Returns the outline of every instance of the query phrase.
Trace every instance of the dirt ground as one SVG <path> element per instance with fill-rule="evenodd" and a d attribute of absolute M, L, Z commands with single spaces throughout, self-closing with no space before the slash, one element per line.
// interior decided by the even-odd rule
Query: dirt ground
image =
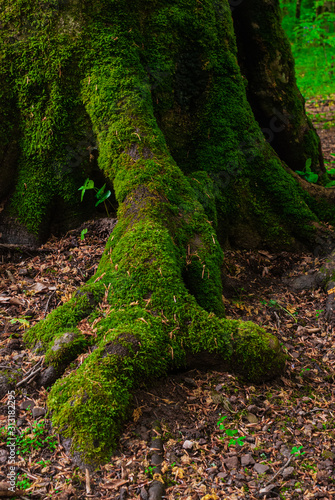
<path fill-rule="evenodd" d="M 41 358 L 26 349 L 22 342 L 22 332 L 68 298 L 74 290 L 94 274 L 108 234 L 93 226 L 82 241 L 78 232 L 71 233 L 60 239 L 52 239 L 36 252 L 0 249 L 0 370 L 10 366 L 12 371 L 20 371 L 21 384 L 13 388 L 16 407 L 15 441 L 18 452 L 16 459 L 16 487 L 22 491 L 15 497 L 65 500 L 91 498 L 123 500 L 155 500 L 159 498 L 193 500 L 276 498 L 289 499 L 335 498 L 335 386 L 334 367 L 335 363 L 334 316 L 327 313 L 328 292 L 319 285 L 309 288 L 294 281 L 297 276 L 314 276 L 326 260 L 316 252 L 296 255 L 288 253 L 273 254 L 265 251 L 229 251 L 225 253 L 224 272 L 227 277 L 223 287 L 227 317 L 254 321 L 279 337 L 288 358 L 285 374 L 271 383 L 254 386 L 231 374 L 218 372 L 203 373 L 196 371 L 177 373 L 136 392 L 132 419 L 125 426 L 117 452 L 109 463 L 94 470 L 82 470 L 66 453 L 68 445 L 52 432 L 46 405 L 47 391 L 37 386 Z M 334 100 L 310 100 L 306 105 L 321 136 L 328 168 L 335 161 Z M 9 479 L 7 435 L 7 419 L 12 400 L 6 393 L 0 403 L 0 495 Z M 166 488 L 163 496 L 152 487 L 162 481 Z M 8 389 L 0 375 L 0 389 Z"/>

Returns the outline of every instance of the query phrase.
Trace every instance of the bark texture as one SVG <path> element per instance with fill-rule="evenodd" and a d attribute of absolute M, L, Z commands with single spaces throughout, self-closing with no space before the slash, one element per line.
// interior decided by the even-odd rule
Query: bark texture
<path fill-rule="evenodd" d="M 78 188 L 97 166 L 113 186 L 118 206 L 118 222 L 108 242 L 96 275 L 66 303 L 26 333 L 25 341 L 46 354 L 45 360 L 53 379 L 68 371 L 52 387 L 48 402 L 53 414 L 53 424 L 64 436 L 72 438 L 72 450 L 81 453 L 85 461 L 108 460 L 131 408 L 132 394 L 138 385 L 166 374 L 169 370 L 190 366 L 231 369 L 258 383 L 280 374 L 286 361 L 277 339 L 253 323 L 228 320 L 224 317 L 221 279 L 222 243 L 249 247 L 294 248 L 311 243 L 316 236 L 315 222 L 322 213 L 334 217 L 330 203 L 320 204 L 300 185 L 264 137 L 247 98 L 245 78 L 241 74 L 231 10 L 227 1 L 197 0 L 152 1 L 100 0 L 93 3 L 82 0 L 17 2 L 6 0 L 1 15 L 1 110 L 3 118 L 0 131 L 4 172 L 10 163 L 17 173 L 15 183 L 4 181 L 0 188 L 11 197 L 5 209 L 36 235 L 59 207 L 77 209 Z M 312 157 L 315 171 L 321 171 L 317 138 L 304 113 L 303 104 L 291 75 L 285 81 L 290 103 L 296 102 L 298 121 L 291 128 L 298 136 L 304 131 L 313 138 L 299 146 L 302 155 Z M 272 8 L 274 26 L 278 28 L 278 1 L 263 0 L 256 5 Z M 292 63 L 288 47 L 281 57 L 288 69 Z M 266 86 L 271 87 L 278 72 L 274 70 L 267 75 Z M 85 351 L 76 370 L 66 367 Z M 269 110 L 275 94 L 266 91 Z M 18 156 L 11 153 L 16 143 L 20 145 Z M 251 17 L 250 1 L 242 2 Z M 262 66 L 266 58 L 262 52 L 257 56 Z M 88 335 L 86 318 L 94 335 Z M 284 105 L 279 111 L 286 117 Z"/>

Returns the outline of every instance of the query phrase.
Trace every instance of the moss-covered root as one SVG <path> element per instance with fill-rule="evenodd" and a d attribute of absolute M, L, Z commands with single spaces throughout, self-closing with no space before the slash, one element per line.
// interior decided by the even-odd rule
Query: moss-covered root
<path fill-rule="evenodd" d="M 135 308 L 132 322 L 126 323 L 127 314 L 123 312 L 119 318 L 121 322 L 118 327 L 105 332 L 99 345 L 77 370 L 57 382 L 53 387 L 49 396 L 48 405 L 53 412 L 53 424 L 63 435 L 72 439 L 72 452 L 78 451 L 85 462 L 101 462 L 109 459 L 125 420 L 130 414 L 133 390 L 141 383 L 150 381 L 165 374 L 172 368 L 189 366 L 207 369 L 212 366 L 220 369 L 229 367 L 238 370 L 257 383 L 279 374 L 283 368 L 285 360 L 277 340 L 256 325 L 237 321 L 219 319 L 215 316 L 200 309 L 191 297 L 185 304 L 185 322 L 189 325 L 183 330 L 176 325 L 167 329 L 160 314 L 154 317 L 139 308 Z"/>
<path fill-rule="evenodd" d="M 96 306 L 102 299 L 105 292 L 105 288 L 102 283 L 98 283 L 88 284 L 79 289 L 74 296 L 67 303 L 51 312 L 46 319 L 41 321 L 36 325 L 25 333 L 24 338 L 25 343 L 30 347 L 34 347 L 37 351 L 45 353 L 45 360 L 46 364 L 54 366 L 57 371 L 61 371 L 87 347 L 88 341 L 78 328 L 78 323 L 85 318 L 90 315 Z"/>

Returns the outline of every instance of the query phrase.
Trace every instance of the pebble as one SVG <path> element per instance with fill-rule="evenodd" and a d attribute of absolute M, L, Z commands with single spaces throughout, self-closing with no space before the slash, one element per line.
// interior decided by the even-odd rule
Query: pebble
<path fill-rule="evenodd" d="M 291 476 L 294 471 L 294 467 L 288 467 L 284 469 L 282 473 L 282 477 L 285 479 L 286 479 Z"/>
<path fill-rule="evenodd" d="M 20 408 L 22 410 L 33 409 L 35 405 L 34 401 L 30 400 L 27 399 L 21 403 Z"/>
<path fill-rule="evenodd" d="M 253 458 L 251 454 L 246 454 L 241 457 L 241 464 L 244 468 L 246 466 L 255 464 L 255 460 Z"/>
<path fill-rule="evenodd" d="M 238 457 L 234 456 L 232 457 L 230 457 L 224 460 L 224 463 L 228 469 L 231 469 L 238 468 L 240 464 L 239 461 Z"/>
<path fill-rule="evenodd" d="M 185 440 L 184 444 L 183 442 L 183 448 L 185 449 L 189 449 L 190 451 L 193 447 L 193 442 L 189 440 Z"/>
<path fill-rule="evenodd" d="M 256 463 L 253 468 L 258 474 L 262 474 L 267 472 L 269 470 L 269 466 L 265 464 L 257 463 Z"/>
<path fill-rule="evenodd" d="M 32 415 L 34 419 L 38 418 L 45 415 L 46 414 L 46 410 L 44 408 L 38 407 L 34 407 L 32 410 Z"/>

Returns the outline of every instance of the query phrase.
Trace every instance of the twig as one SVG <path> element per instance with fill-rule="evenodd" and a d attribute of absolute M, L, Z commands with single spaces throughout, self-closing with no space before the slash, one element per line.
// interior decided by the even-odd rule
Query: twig
<path fill-rule="evenodd" d="M 275 474 L 270 480 L 265 483 L 264 487 L 265 487 L 271 483 L 284 469 L 288 466 L 291 461 L 293 457 L 293 455 L 291 455 L 287 461 Z"/>
<path fill-rule="evenodd" d="M 53 296 L 56 292 L 57 291 L 53 291 L 50 295 L 47 301 L 47 303 L 45 307 L 44 314 L 44 319 L 45 317 L 46 316 L 49 304 L 50 301 Z"/>
<path fill-rule="evenodd" d="M 44 360 L 44 356 L 41 357 L 41 358 L 32 369 L 28 374 L 26 377 L 16 384 L 17 387 L 21 386 L 24 383 L 30 379 L 34 376 L 40 371 L 42 370 L 42 365 Z M 37 367 L 39 368 L 36 368 Z"/>
<path fill-rule="evenodd" d="M 86 483 L 86 494 L 88 495 L 92 494 L 91 493 L 90 476 L 89 471 L 86 467 L 85 475 Z"/>

